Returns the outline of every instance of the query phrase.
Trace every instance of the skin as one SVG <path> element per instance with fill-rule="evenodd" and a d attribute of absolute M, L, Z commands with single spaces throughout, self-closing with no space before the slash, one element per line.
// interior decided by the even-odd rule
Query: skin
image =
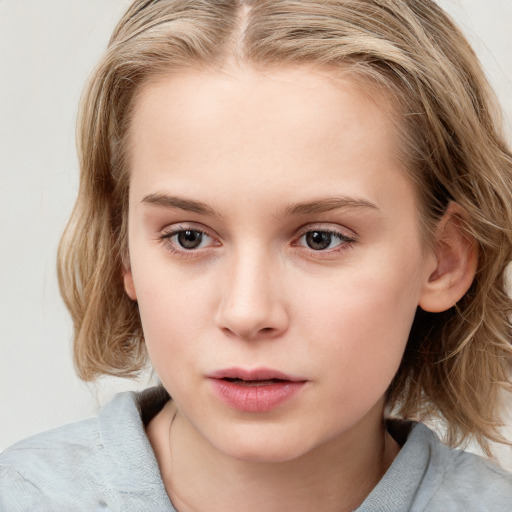
<path fill-rule="evenodd" d="M 383 428 L 384 395 L 400 363 L 417 306 L 441 310 L 453 304 L 470 284 L 472 264 L 465 263 L 470 252 L 455 228 L 440 227 L 448 236 L 438 251 L 427 252 L 420 236 L 418 207 L 413 185 L 398 161 L 392 122 L 379 100 L 372 101 L 347 76 L 333 80 L 329 71 L 303 66 L 255 71 L 249 67 L 188 71 L 143 86 L 135 106 L 130 143 L 129 266 L 124 273 L 127 294 L 138 302 L 148 351 L 156 372 L 173 399 L 150 423 L 147 432 L 158 460 L 167 491 L 178 510 L 236 510 L 244 502 L 244 510 L 351 510 L 360 504 L 385 472 L 400 449 Z M 214 394 L 208 374 L 228 367 L 274 369 L 307 381 L 298 394 L 280 406 L 265 413 L 240 412 L 225 405 Z M 200 245 L 190 250 L 180 245 L 180 229 L 203 233 Z M 313 232 L 333 232 L 328 248 L 308 247 Z"/>

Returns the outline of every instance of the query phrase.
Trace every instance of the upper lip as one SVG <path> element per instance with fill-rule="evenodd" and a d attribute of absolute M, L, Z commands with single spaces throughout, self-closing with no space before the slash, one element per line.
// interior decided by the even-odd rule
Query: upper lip
<path fill-rule="evenodd" d="M 248 381 L 267 380 L 275 379 L 297 382 L 308 380 L 303 378 L 289 375 L 277 370 L 269 368 L 258 368 L 250 369 L 233 367 L 231 368 L 221 369 L 213 372 L 208 375 L 209 378 L 220 379 L 228 378 L 233 379 L 239 379 Z"/>

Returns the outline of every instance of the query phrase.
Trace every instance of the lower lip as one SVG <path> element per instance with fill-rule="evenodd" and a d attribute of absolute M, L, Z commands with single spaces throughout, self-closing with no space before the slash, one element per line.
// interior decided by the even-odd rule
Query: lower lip
<path fill-rule="evenodd" d="M 216 394 L 222 402 L 231 408 L 243 412 L 258 413 L 271 411 L 293 398 L 302 388 L 306 382 L 304 381 L 278 381 L 274 383 L 259 385 L 242 385 L 236 382 L 213 378 L 212 377 L 211 381 Z"/>

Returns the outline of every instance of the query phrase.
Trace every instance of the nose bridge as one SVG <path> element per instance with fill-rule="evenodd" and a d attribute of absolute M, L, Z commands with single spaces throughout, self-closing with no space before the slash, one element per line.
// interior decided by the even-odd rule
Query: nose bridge
<path fill-rule="evenodd" d="M 226 329 L 242 338 L 249 339 L 263 335 L 268 336 L 277 334 L 285 329 L 287 324 L 287 317 L 283 294 L 279 290 L 280 270 L 279 258 L 270 250 L 256 244 L 247 244 L 234 250 L 223 289 L 223 296 L 219 307 L 218 318 L 219 327 Z"/>

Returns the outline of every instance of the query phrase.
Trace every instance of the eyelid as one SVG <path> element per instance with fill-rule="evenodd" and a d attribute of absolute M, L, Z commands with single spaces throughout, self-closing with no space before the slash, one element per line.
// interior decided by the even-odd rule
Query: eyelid
<path fill-rule="evenodd" d="M 198 223 L 194 222 L 172 223 L 164 227 L 160 231 L 160 236 L 171 236 L 182 231 L 188 231 L 186 230 L 196 231 L 212 236 L 209 229 L 202 225 Z"/>
<path fill-rule="evenodd" d="M 317 223 L 312 223 L 301 226 L 297 231 L 296 237 L 298 238 L 309 232 L 314 231 L 325 232 L 333 234 L 338 235 L 343 238 L 353 241 L 357 241 L 357 234 L 352 230 L 338 224 L 332 223 L 325 223 L 319 222 Z"/>

